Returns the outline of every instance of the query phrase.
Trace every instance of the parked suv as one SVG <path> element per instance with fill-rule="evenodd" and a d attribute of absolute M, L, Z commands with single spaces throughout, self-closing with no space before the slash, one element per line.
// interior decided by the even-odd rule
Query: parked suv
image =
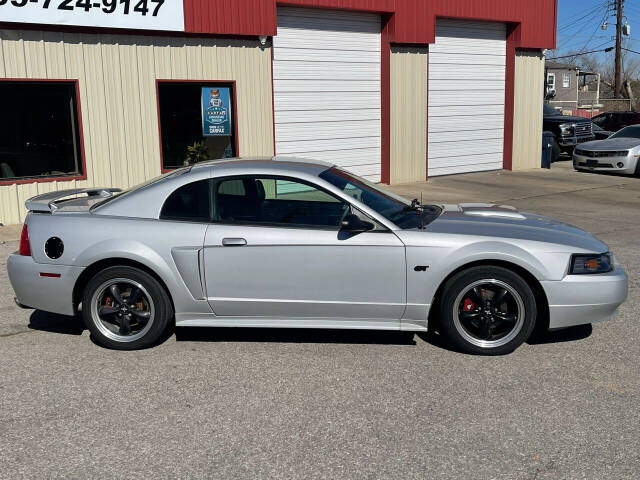
<path fill-rule="evenodd" d="M 640 124 L 640 112 L 627 111 L 625 112 L 619 112 L 603 113 L 592 118 L 593 122 L 604 130 L 615 132 L 626 126 Z"/>
<path fill-rule="evenodd" d="M 576 145 L 585 142 L 595 140 L 592 127 L 592 121 L 587 118 L 575 116 L 564 116 L 546 102 L 543 106 L 543 131 L 547 131 L 554 134 L 551 147 L 552 149 L 552 161 L 556 161 L 559 158 L 560 152 L 565 152 L 571 155 Z"/>

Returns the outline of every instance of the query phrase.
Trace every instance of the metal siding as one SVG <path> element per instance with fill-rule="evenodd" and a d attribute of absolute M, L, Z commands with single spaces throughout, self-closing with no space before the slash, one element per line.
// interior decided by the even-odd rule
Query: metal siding
<path fill-rule="evenodd" d="M 302 156 L 331 161 L 373 181 L 381 180 L 381 23 L 378 15 L 339 11 L 283 8 L 279 10 L 279 35 L 274 39 L 273 68 L 276 155 Z"/>
<path fill-rule="evenodd" d="M 541 162 L 541 141 L 543 120 L 542 115 L 542 104 L 540 100 L 543 96 L 544 82 L 544 59 L 540 51 L 517 51 L 515 59 L 515 83 L 514 88 L 515 92 L 513 140 L 513 170 L 540 168 Z"/>
<path fill-rule="evenodd" d="M 457 173 L 499 169 L 503 168 L 505 83 L 506 65 L 506 28 L 504 24 L 472 21 L 442 19 L 438 21 L 436 41 L 429 49 L 428 128 L 428 176 L 433 176 Z M 484 86 L 477 86 L 477 78 L 483 79 Z M 484 71 L 492 71 L 491 75 L 482 75 Z"/>
<path fill-rule="evenodd" d="M 0 222 L 10 224 L 24 221 L 24 201 L 31 196 L 57 189 L 90 186 L 116 186 L 126 188 L 160 174 L 160 158 L 156 88 L 156 79 L 236 80 L 239 152 L 243 155 L 271 155 L 273 151 L 271 72 L 271 50 L 260 46 L 256 40 L 203 39 L 170 37 L 50 32 L 14 30 L 0 30 L 0 78 L 37 78 L 78 79 L 79 101 L 81 110 L 87 180 L 43 181 L 13 185 L 0 185 Z"/>
<path fill-rule="evenodd" d="M 246 35 L 266 35 L 271 36 L 276 34 L 276 3 L 282 5 L 394 13 L 390 43 L 423 44 L 433 43 L 435 39 L 435 22 L 437 17 L 445 17 L 498 21 L 522 25 L 516 46 L 523 48 L 555 48 L 557 0 L 493 0 L 489 1 L 469 0 L 255 0 L 185 0 L 185 28 L 188 32 Z"/>
<path fill-rule="evenodd" d="M 276 0 L 184 0 L 185 18 L 185 28 L 186 32 L 247 35 L 276 35 Z"/>
<path fill-rule="evenodd" d="M 426 176 L 427 88 L 427 71 L 428 51 L 426 47 L 410 47 L 396 46 L 391 48 L 391 60 L 390 64 L 391 78 L 391 111 L 390 182 L 394 184 L 425 180 Z"/>

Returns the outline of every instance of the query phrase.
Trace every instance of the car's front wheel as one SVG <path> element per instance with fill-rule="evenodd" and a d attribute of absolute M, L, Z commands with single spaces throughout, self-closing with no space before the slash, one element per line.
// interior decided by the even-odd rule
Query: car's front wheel
<path fill-rule="evenodd" d="M 105 269 L 94 276 L 88 283 L 84 291 L 82 302 L 82 312 L 84 321 L 97 343 L 109 348 L 124 350 L 131 350 L 149 347 L 158 342 L 168 330 L 173 314 L 172 306 L 163 287 L 154 277 L 139 269 L 127 266 L 116 266 Z"/>
<path fill-rule="evenodd" d="M 454 346 L 463 351 L 476 354 L 495 355 L 510 353 L 523 343 L 532 333 L 536 319 L 536 302 L 534 294 L 527 282 L 519 275 L 505 268 L 494 266 L 478 266 L 459 272 L 445 283 L 441 304 L 441 326 L 442 332 Z"/>

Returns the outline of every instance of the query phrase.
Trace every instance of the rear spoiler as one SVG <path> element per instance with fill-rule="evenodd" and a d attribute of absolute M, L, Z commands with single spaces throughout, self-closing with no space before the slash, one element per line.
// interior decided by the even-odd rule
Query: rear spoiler
<path fill-rule="evenodd" d="M 67 197 L 73 196 L 81 194 L 85 194 L 90 197 L 109 198 L 116 192 L 120 192 L 122 190 L 118 188 L 85 188 L 83 189 L 69 189 L 50 192 L 30 198 L 25 202 L 25 206 L 29 211 L 40 212 L 53 212 L 57 208 L 56 203 Z"/>

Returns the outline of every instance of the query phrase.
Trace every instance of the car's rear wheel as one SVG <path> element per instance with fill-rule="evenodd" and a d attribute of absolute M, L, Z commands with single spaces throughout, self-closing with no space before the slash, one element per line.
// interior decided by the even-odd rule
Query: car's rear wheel
<path fill-rule="evenodd" d="M 173 314 L 173 309 L 164 288 L 154 277 L 139 269 L 126 266 L 117 266 L 105 269 L 94 276 L 88 283 L 83 294 L 82 311 L 85 323 L 96 341 L 105 347 L 123 350 L 131 350 L 149 347 L 159 341 L 168 330 Z"/>
<path fill-rule="evenodd" d="M 444 287 L 441 305 L 441 331 L 454 346 L 463 351 L 476 354 L 495 355 L 510 353 L 523 343 L 532 333 L 536 319 L 536 302 L 534 294 L 527 282 L 519 275 L 505 268 L 490 266 L 478 266 L 460 272 L 447 281 Z"/>
<path fill-rule="evenodd" d="M 640 159 L 638 158 L 636 158 L 636 165 L 634 175 L 636 177 L 640 177 Z"/>

